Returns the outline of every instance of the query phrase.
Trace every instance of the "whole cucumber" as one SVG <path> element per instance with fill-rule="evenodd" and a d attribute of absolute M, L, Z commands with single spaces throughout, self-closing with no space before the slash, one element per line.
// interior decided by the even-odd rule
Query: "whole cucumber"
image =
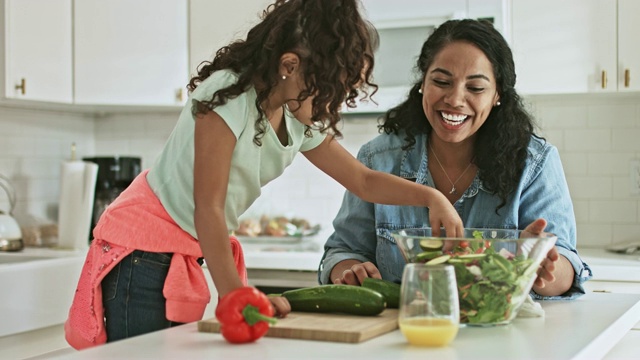
<path fill-rule="evenodd" d="M 398 308 L 400 301 L 400 285 L 396 283 L 386 280 L 367 277 L 363 280 L 362 285 L 363 287 L 371 289 L 378 292 L 383 295 L 386 301 L 388 308 Z"/>
<path fill-rule="evenodd" d="M 288 300 L 291 306 L 292 311 L 327 313 L 344 313 L 354 315 L 372 316 L 380 314 L 386 307 L 386 302 L 384 297 L 379 292 L 359 286 L 346 285 L 340 284 L 332 284 L 330 285 L 321 285 L 314 287 L 296 289 L 283 292 L 282 296 Z"/>

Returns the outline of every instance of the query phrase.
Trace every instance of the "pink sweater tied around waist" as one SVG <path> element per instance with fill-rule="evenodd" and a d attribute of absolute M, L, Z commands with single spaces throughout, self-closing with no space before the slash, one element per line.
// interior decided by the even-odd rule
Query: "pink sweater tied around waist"
<path fill-rule="evenodd" d="M 173 253 L 163 292 L 166 302 L 166 318 L 172 321 L 186 323 L 201 320 L 210 298 L 210 294 L 204 272 L 196 260 L 203 256 L 198 241 L 182 229 L 173 221 L 147 183 L 146 176 L 148 171 L 144 171 L 133 182 L 105 211 L 93 232 L 94 238 L 88 251 L 65 326 L 65 337 L 68 343 L 77 350 L 103 344 L 107 341 L 103 311 L 101 281 L 122 259 L 136 250 Z M 244 285 L 248 283 L 242 248 L 236 237 L 229 236 L 236 266 Z"/>

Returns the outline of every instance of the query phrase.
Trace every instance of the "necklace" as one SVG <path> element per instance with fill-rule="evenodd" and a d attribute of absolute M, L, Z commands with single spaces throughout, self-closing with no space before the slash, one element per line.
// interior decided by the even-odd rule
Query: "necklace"
<path fill-rule="evenodd" d="M 455 182 L 450 179 L 448 175 L 436 154 L 431 144 L 429 144 L 429 146 L 436 160 L 443 172 L 449 182 L 451 183 L 452 187 L 450 191 L 449 190 L 449 194 L 457 194 L 456 184 L 458 183 L 458 182 L 471 166 L 472 162 L 469 163 L 469 164 L 462 173 L 456 180 Z"/>

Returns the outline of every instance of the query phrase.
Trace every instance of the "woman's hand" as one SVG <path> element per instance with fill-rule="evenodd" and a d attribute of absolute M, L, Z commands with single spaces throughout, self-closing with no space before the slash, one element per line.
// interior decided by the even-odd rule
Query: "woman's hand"
<path fill-rule="evenodd" d="M 275 311 L 275 315 L 278 317 L 282 318 L 287 316 L 291 311 L 291 307 L 288 301 L 285 297 L 279 296 L 268 296 L 269 300 L 273 306 Z"/>
<path fill-rule="evenodd" d="M 545 259 L 541 263 L 537 271 L 537 276 L 532 289 L 538 294 L 544 296 L 558 296 L 569 290 L 573 282 L 573 278 L 575 273 L 572 265 L 565 257 L 560 255 L 555 245 L 547 254 Z M 544 219 L 537 219 L 524 229 L 522 236 L 538 236 L 546 234 L 544 231 L 547 223 Z"/>
<path fill-rule="evenodd" d="M 534 283 L 534 287 L 544 288 L 547 282 L 551 282 L 555 281 L 554 270 L 555 272 L 555 263 L 559 257 L 558 250 L 554 247 L 547 253 L 547 256 L 540 265 L 537 271 L 538 275 Z M 548 223 L 543 219 L 537 219 L 525 228 L 521 236 L 526 237 L 530 236 L 535 237 L 544 235 L 544 229 Z"/>
<path fill-rule="evenodd" d="M 541 289 L 545 287 L 547 283 L 553 283 L 556 279 L 554 273 L 556 269 L 556 263 L 559 259 L 559 254 L 555 245 L 547 254 L 547 256 L 542 262 L 537 271 L 538 275 L 534 283 L 534 287 Z"/>
<path fill-rule="evenodd" d="M 332 271 L 332 282 L 335 284 L 355 285 L 360 286 L 366 277 L 370 277 L 380 279 L 382 278 L 380 272 L 374 264 L 370 262 L 361 263 L 361 262 L 354 260 L 346 260 L 337 264 Z"/>

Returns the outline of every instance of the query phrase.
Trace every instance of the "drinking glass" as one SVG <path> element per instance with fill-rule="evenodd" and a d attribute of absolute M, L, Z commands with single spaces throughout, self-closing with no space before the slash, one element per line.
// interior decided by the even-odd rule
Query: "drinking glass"
<path fill-rule="evenodd" d="M 456 337 L 459 327 L 459 307 L 458 294 L 454 267 L 450 265 L 428 265 L 421 263 L 409 263 L 404 268 L 401 286 L 401 293 L 399 315 L 399 326 L 401 331 L 410 344 L 421 346 L 446 346 Z"/>

